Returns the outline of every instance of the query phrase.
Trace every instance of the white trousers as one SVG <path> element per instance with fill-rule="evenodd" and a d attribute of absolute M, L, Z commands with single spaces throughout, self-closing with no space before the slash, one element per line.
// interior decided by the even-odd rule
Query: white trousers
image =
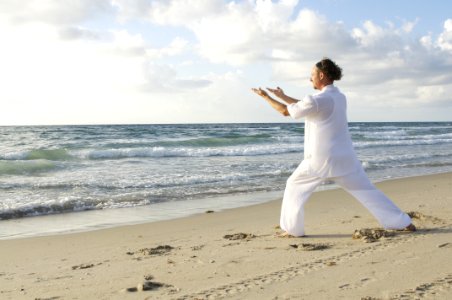
<path fill-rule="evenodd" d="M 395 204 L 372 184 L 361 167 L 357 171 L 340 177 L 328 178 L 335 182 L 359 201 L 363 206 L 367 208 L 370 212 L 385 229 L 402 229 L 408 226 L 411 222 L 410 217 L 399 209 Z M 288 179 L 285 191 L 281 210 L 280 225 L 281 229 L 294 236 L 301 236 L 305 235 L 304 226 L 304 206 L 313 192 L 326 178 L 318 177 L 308 174 L 302 163 Z"/>

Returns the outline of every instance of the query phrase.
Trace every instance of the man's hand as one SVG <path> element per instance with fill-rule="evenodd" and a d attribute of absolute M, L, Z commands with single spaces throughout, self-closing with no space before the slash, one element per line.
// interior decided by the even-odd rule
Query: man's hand
<path fill-rule="evenodd" d="M 267 88 L 267 90 L 268 90 L 272 93 L 279 98 L 283 99 L 285 95 L 283 90 L 279 87 L 278 87 L 275 89 Z"/>
<path fill-rule="evenodd" d="M 288 116 L 289 114 L 288 110 L 287 109 L 287 105 L 280 102 L 276 100 L 269 96 L 269 95 L 266 91 L 261 88 L 252 88 L 252 91 L 256 93 L 258 95 L 262 97 L 276 110 L 285 116 Z M 281 93 L 283 93 L 281 89 L 280 88 Z M 269 88 L 268 90 L 272 92 Z"/>
<path fill-rule="evenodd" d="M 269 97 L 268 93 L 264 90 L 260 88 L 256 89 L 257 88 L 252 88 L 252 91 L 259 95 L 259 96 L 264 97 L 264 98 Z"/>

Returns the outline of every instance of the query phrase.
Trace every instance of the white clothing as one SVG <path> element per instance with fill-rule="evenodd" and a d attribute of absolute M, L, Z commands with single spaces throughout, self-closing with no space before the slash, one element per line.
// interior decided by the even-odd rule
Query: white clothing
<path fill-rule="evenodd" d="M 370 212 L 385 229 L 402 229 L 406 227 L 411 223 L 411 219 L 407 214 L 403 212 L 388 198 L 371 183 L 361 167 L 356 171 L 343 176 L 330 178 L 358 200 L 363 206 L 367 208 Z M 294 236 L 301 236 L 305 235 L 304 226 L 304 206 L 313 192 L 325 179 L 308 173 L 306 169 L 306 164 L 302 163 L 288 179 L 285 191 L 281 210 L 280 227 L 285 231 Z"/>
<path fill-rule="evenodd" d="M 280 223 L 281 229 L 295 236 L 304 236 L 304 206 L 312 193 L 318 185 L 328 178 L 333 180 L 362 203 L 386 229 L 401 229 L 407 227 L 411 222 L 409 216 L 401 211 L 398 207 L 369 181 L 355 153 L 348 127 L 348 123 L 346 115 L 346 98 L 334 85 L 329 85 L 319 93 L 312 96 L 306 96 L 302 101 L 288 105 L 288 110 L 291 117 L 296 118 L 305 117 L 304 159 L 287 181 L 282 205 Z"/>
<path fill-rule="evenodd" d="M 294 118 L 298 118 L 305 117 L 305 127 L 304 158 L 311 173 L 321 177 L 327 178 L 345 175 L 357 170 L 360 165 L 353 148 L 351 137 L 348 128 L 348 123 L 346 115 L 346 99 L 336 86 L 330 85 L 323 89 L 320 93 L 312 96 L 307 96 L 301 101 L 288 106 L 289 114 Z"/>

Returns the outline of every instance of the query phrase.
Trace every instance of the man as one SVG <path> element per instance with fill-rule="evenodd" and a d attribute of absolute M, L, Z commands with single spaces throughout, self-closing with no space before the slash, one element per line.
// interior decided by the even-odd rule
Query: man
<path fill-rule="evenodd" d="M 305 117 L 304 159 L 287 181 L 281 211 L 280 226 L 284 233 L 280 236 L 304 236 L 304 206 L 312 193 L 324 180 L 329 179 L 334 181 L 358 200 L 366 207 L 385 229 L 390 229 L 415 231 L 416 229 L 408 215 L 400 210 L 396 205 L 372 184 L 366 175 L 354 151 L 348 125 L 346 110 L 346 98 L 334 84 L 334 80 L 340 80 L 342 76 L 342 70 L 335 62 L 325 57 L 312 68 L 310 81 L 315 89 L 321 91 L 313 95 L 308 95 L 301 101 L 285 95 L 284 91 L 278 87 L 276 89 L 266 88 L 274 95 L 282 100 L 282 102 L 275 100 L 264 90 L 260 88 L 252 90 L 267 101 L 272 107 L 285 116 L 290 116 L 296 119 Z"/>

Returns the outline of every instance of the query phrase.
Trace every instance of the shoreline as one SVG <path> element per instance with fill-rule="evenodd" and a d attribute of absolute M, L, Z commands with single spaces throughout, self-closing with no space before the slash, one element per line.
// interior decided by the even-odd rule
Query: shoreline
<path fill-rule="evenodd" d="M 126 226 L 143 224 L 189 217 L 209 211 L 220 212 L 227 210 L 262 204 L 269 202 L 281 200 L 284 190 L 279 191 L 259 192 L 213 197 L 183 201 L 164 202 L 145 206 L 100 210 L 91 210 L 58 214 L 52 214 L 5 220 L 0 220 L 1 229 L 0 240 L 5 240 L 57 235 L 86 232 Z M 395 180 L 407 179 L 426 176 L 452 174 L 452 172 L 446 172 L 376 180 L 371 182 L 378 184 Z M 321 185 L 314 193 L 341 188 L 334 184 L 329 185 Z"/>
<path fill-rule="evenodd" d="M 383 298 L 429 296 L 445 299 L 452 297 L 452 273 L 448 263 L 452 246 L 452 172 L 392 180 L 376 183 L 377 187 L 390 197 L 403 210 L 417 213 L 414 223 L 419 229 L 414 233 L 396 233 L 369 243 L 361 239 L 352 239 L 352 233 L 357 229 L 378 227 L 377 222 L 361 205 L 340 189 L 315 192 L 306 207 L 306 231 L 308 236 L 304 238 L 275 238 L 276 228 L 279 218 L 280 200 L 218 212 L 197 214 L 182 218 L 75 233 L 4 240 L 0 240 L 0 295 L 2 299 L 26 299 L 35 298 L 58 299 L 210 299 L 222 298 L 235 299 L 358 299 L 365 297 Z"/>
<path fill-rule="evenodd" d="M 175 220 L 189 217 L 209 211 L 220 212 L 226 210 L 233 209 L 262 204 L 268 202 L 275 201 L 280 198 L 281 191 L 273 191 L 271 192 L 259 192 L 246 194 L 232 195 L 182 201 L 156 203 L 151 205 L 124 208 L 100 210 L 91 210 L 58 214 L 53 214 L 5 220 L 0 221 L 3 231 L 0 235 L 0 241 L 5 240 L 80 233 L 127 226 Z M 209 201 L 213 199 L 215 202 Z"/>

